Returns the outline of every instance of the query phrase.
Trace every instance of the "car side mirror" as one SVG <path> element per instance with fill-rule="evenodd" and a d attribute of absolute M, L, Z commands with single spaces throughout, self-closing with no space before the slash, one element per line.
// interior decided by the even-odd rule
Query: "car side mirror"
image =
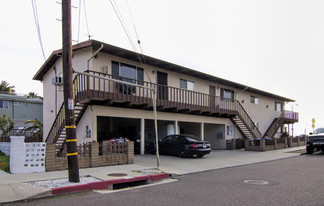
<path fill-rule="evenodd" d="M 312 135 L 314 133 L 309 133 L 309 135 Z"/>

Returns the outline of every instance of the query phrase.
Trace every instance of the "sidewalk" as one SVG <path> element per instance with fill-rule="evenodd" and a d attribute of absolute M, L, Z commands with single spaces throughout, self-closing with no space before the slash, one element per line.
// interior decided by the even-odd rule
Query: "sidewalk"
<path fill-rule="evenodd" d="M 94 189 L 99 187 L 106 188 L 106 186 L 112 182 L 125 182 L 145 179 L 149 179 L 150 181 L 159 180 L 165 178 L 170 174 L 180 175 L 230 167 L 256 163 L 292 157 L 300 155 L 300 153 L 288 153 L 288 152 L 305 148 L 305 146 L 291 148 L 261 152 L 255 152 L 240 150 L 224 150 L 212 151 L 212 153 L 202 158 L 182 158 L 170 156 L 160 156 L 160 168 L 164 173 L 153 176 L 149 173 L 147 174 L 144 172 L 156 167 L 156 160 L 155 155 L 135 155 L 135 164 L 79 169 L 80 176 L 89 176 L 103 180 L 101 183 L 93 184 L 88 184 L 86 188 Z M 11 174 L 0 172 L 0 203 L 10 202 L 15 201 L 52 195 L 53 194 L 52 190 L 37 186 L 26 184 L 24 182 L 63 178 L 67 178 L 68 174 L 67 170 L 59 171 L 25 174 Z M 107 175 L 113 173 L 124 174 L 125 176 L 121 177 L 109 176 Z M 81 185 L 72 187 L 77 190 L 84 188 L 84 185 Z M 59 191 L 64 191 L 63 188 Z"/>

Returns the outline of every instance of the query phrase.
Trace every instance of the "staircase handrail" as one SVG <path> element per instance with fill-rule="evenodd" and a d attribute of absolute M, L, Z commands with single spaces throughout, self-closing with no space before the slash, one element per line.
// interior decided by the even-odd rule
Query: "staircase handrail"
<path fill-rule="evenodd" d="M 248 126 L 249 127 L 257 139 L 262 137 L 262 133 L 259 130 L 257 126 L 252 119 L 248 114 L 244 108 L 238 100 L 234 100 L 236 101 L 236 110 L 241 117 L 244 122 L 245 120 L 246 126 Z M 255 128 L 251 128 L 252 124 L 254 127 Z"/>
<path fill-rule="evenodd" d="M 276 125 L 282 125 L 278 122 L 282 121 L 285 115 L 285 111 L 284 113 L 283 111 L 279 117 L 274 119 L 274 120 L 271 124 L 266 132 L 265 131 L 264 137 L 269 136 L 271 137 L 272 136 L 274 135 L 271 133 L 274 133 L 273 130 L 277 130 L 279 127 Z"/>
<path fill-rule="evenodd" d="M 46 142 L 51 143 L 55 143 L 57 138 L 58 131 L 61 130 L 62 125 L 65 125 L 64 110 L 65 112 L 64 106 L 64 102 L 63 102 L 59 110 L 53 123 L 45 141 Z"/>
<path fill-rule="evenodd" d="M 52 125 L 50 130 L 45 141 L 46 142 L 51 143 L 55 143 L 58 138 L 58 136 L 63 129 L 63 128 L 65 125 L 65 112 L 64 101 L 63 101 L 61 106 Z M 76 92 L 74 92 L 74 100 L 75 98 L 74 106 L 78 103 Z M 73 85 L 74 85 L 78 75 L 76 75 L 73 80 Z M 75 89 L 75 86 L 74 87 Z"/>

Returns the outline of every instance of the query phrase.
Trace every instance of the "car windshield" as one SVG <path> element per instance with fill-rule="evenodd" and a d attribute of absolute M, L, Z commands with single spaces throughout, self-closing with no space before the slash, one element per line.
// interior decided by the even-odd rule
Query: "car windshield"
<path fill-rule="evenodd" d="M 324 128 L 319 128 L 315 130 L 314 134 L 324 133 Z"/>

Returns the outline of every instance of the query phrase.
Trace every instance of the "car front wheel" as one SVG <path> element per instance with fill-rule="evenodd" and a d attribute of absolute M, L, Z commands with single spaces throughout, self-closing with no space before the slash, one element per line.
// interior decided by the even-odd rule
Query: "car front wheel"
<path fill-rule="evenodd" d="M 307 146 L 306 149 L 307 154 L 313 154 L 314 150 L 315 149 L 309 146 Z"/>

